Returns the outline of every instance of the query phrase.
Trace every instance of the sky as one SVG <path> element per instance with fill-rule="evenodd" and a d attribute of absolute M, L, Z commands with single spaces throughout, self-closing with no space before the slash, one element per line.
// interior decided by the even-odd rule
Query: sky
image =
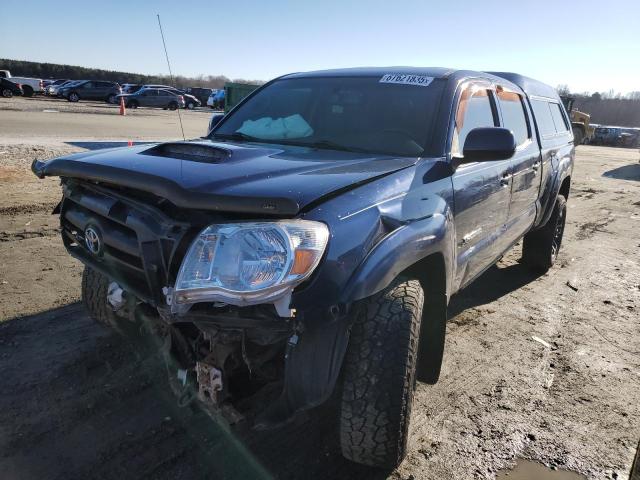
<path fill-rule="evenodd" d="M 267 80 L 289 72 L 357 66 L 437 66 L 477 70 L 512 71 L 538 79 L 553 86 L 568 85 L 573 92 L 615 91 L 619 92 L 640 91 L 640 0 L 585 1 L 565 0 L 460 1 L 338 0 L 238 0 L 219 2 L 199 0 L 101 1 L 2 0 L 4 14 L 0 14 L 0 58 L 59 63 L 147 74 L 168 74 L 156 17 L 160 13 L 174 75 L 221 75 L 233 78 Z"/>

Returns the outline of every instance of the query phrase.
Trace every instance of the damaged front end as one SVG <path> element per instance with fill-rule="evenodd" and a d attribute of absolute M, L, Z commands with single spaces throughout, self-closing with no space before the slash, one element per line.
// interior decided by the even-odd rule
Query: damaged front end
<path fill-rule="evenodd" d="M 63 177 L 63 199 L 59 207 L 63 241 L 70 254 L 109 281 L 107 300 L 117 315 L 143 324 L 160 339 L 168 370 L 169 382 L 181 405 L 186 405 L 197 399 L 214 415 L 232 423 L 248 420 L 263 427 L 276 425 L 286 421 L 297 411 L 320 404 L 332 392 L 348 338 L 347 322 L 327 321 L 344 317 L 342 311 L 296 311 L 290 308 L 291 293 L 310 276 L 323 255 L 329 236 L 327 227 L 323 223 L 298 220 L 282 220 L 251 222 L 218 213 L 179 209 L 160 197 L 112 185 Z"/>

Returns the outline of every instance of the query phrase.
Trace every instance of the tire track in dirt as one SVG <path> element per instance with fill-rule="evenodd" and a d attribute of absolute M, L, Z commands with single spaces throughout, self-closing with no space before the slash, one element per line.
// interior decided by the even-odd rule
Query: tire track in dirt
<path fill-rule="evenodd" d="M 59 228 L 44 228 L 36 231 L 24 231 L 18 232 L 0 231 L 0 242 L 11 242 L 34 238 L 52 237 L 57 236 L 61 233 Z"/>

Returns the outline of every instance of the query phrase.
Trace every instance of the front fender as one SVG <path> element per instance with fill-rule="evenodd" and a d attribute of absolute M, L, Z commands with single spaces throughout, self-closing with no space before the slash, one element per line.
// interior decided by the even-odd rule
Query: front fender
<path fill-rule="evenodd" d="M 350 278 L 345 288 L 341 299 L 343 303 L 348 303 L 368 297 L 386 288 L 399 274 L 428 256 L 435 254 L 441 254 L 444 260 L 446 272 L 451 272 L 454 237 L 453 222 L 448 208 L 442 213 L 436 213 L 426 218 L 411 222 L 400 227 L 388 235 L 375 246 Z M 446 295 L 450 293 L 450 280 L 451 274 L 446 273 Z"/>

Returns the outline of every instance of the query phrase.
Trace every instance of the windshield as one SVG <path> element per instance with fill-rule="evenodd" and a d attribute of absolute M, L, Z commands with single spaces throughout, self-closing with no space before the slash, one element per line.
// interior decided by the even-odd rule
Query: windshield
<path fill-rule="evenodd" d="M 332 149 L 403 156 L 419 156 L 424 153 L 431 130 L 444 82 L 436 80 L 425 86 L 405 83 L 383 83 L 381 77 L 316 77 L 278 80 L 262 89 L 236 110 L 215 129 L 212 138 L 251 141 Z"/>

